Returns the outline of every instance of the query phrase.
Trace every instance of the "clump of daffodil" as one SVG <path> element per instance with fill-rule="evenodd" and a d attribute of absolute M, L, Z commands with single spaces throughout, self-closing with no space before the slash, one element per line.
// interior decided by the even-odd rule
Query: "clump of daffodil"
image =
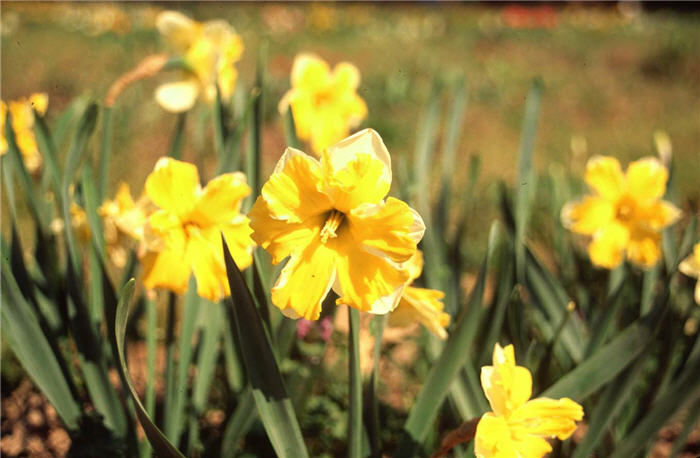
<path fill-rule="evenodd" d="M 570 202 L 562 210 L 562 220 L 564 225 L 574 232 L 593 237 L 587 249 L 591 260 L 597 266 L 611 269 L 622 263 L 626 256 L 630 261 L 644 268 L 649 268 L 655 265 L 661 257 L 660 240 L 660 231 L 676 221 L 681 212 L 673 205 L 661 199 L 665 193 L 668 176 L 667 169 L 655 158 L 650 157 L 631 162 L 624 174 L 617 158 L 597 156 L 588 160 L 584 179 L 594 193 L 577 202 Z"/>
<path fill-rule="evenodd" d="M 583 419 L 583 410 L 580 405 L 568 398 L 557 399 L 539 398 L 530 400 L 532 385 L 532 375 L 526 367 L 516 366 L 513 346 L 509 345 L 504 348 L 496 343 L 493 354 L 493 365 L 482 367 L 481 374 L 481 385 L 493 411 L 482 416 L 477 426 L 475 438 L 475 454 L 477 458 L 504 457 L 539 458 L 544 456 L 553 449 L 546 438 L 556 438 L 564 440 L 571 436 L 576 428 L 575 422 Z"/>
<path fill-rule="evenodd" d="M 240 213 L 241 202 L 251 192 L 243 173 L 227 173 L 214 178 L 202 189 L 200 185 L 198 172 L 194 165 L 169 158 L 161 158 L 146 180 L 145 189 L 146 195 L 157 208 L 150 216 L 144 233 L 146 250 L 142 257 L 144 272 L 143 284 L 147 289 L 164 288 L 179 293 L 185 292 L 190 275 L 194 274 L 199 295 L 215 302 L 230 293 L 223 256 L 221 238 L 222 233 L 238 266 L 243 269 L 251 264 L 253 243 L 251 239 L 248 218 Z"/>
<path fill-rule="evenodd" d="M 279 105 L 279 111 L 283 115 L 291 108 L 295 123 L 297 136 L 303 141 L 309 142 L 312 150 L 318 155 L 326 148 L 348 136 L 351 129 L 357 126 L 367 115 L 367 108 L 365 102 L 357 93 L 360 80 L 359 70 L 353 65 L 347 62 L 338 63 L 332 71 L 327 63 L 316 56 L 309 54 L 299 54 L 294 61 L 291 74 L 291 88 L 283 97 Z"/>
<path fill-rule="evenodd" d="M 397 307 L 388 317 L 388 326 L 404 327 L 419 322 L 425 326 L 434 334 L 442 340 L 447 338 L 446 328 L 450 321 L 450 315 L 443 312 L 444 304 L 440 301 L 445 297 L 442 291 L 411 286 L 414 280 L 420 276 L 423 268 L 423 257 L 421 251 L 417 250 L 413 257 L 405 264 L 409 272 L 409 279 Z"/>
<path fill-rule="evenodd" d="M 128 184 L 121 182 L 114 199 L 106 199 L 97 211 L 103 220 L 105 245 L 111 260 L 118 267 L 122 267 L 127 263 L 126 248 L 129 240 L 144 241 L 144 229 L 147 219 L 147 199 L 144 195 L 135 202 L 132 198 Z"/>
<path fill-rule="evenodd" d="M 271 254 L 274 264 L 290 257 L 271 292 L 272 302 L 288 316 L 316 320 L 320 315 L 322 302 L 331 288 L 340 296 L 337 302 L 376 314 L 386 314 L 397 306 L 410 275 L 406 262 L 413 256 L 425 229 L 421 217 L 405 203 L 392 197 L 385 198 L 389 191 L 392 177 L 390 156 L 380 136 L 374 130 L 366 129 L 324 150 L 320 161 L 296 149 L 287 148 L 250 212 L 253 239 Z"/>
<path fill-rule="evenodd" d="M 9 109 L 11 121 L 16 143 L 22 157 L 25 166 L 30 173 L 36 172 L 42 164 L 42 159 L 38 149 L 33 129 L 35 120 L 33 109 L 43 116 L 47 110 L 48 104 L 48 95 L 44 93 L 36 93 L 27 98 L 23 98 L 5 103 L 5 101 L 0 101 L 0 155 L 5 155 L 8 149 L 8 145 L 5 133 L 6 118 Z"/>
<path fill-rule="evenodd" d="M 156 99 L 163 108 L 172 112 L 181 112 L 189 110 L 194 104 L 200 92 L 208 102 L 214 100 L 217 84 L 223 100 L 229 100 L 233 92 L 237 76 L 237 71 L 234 65 L 241 57 L 243 50 L 243 42 L 231 25 L 222 20 L 214 20 L 200 23 L 176 11 L 163 11 L 156 19 L 156 27 L 176 53 L 182 57 L 186 69 L 180 80 L 162 85 L 156 90 Z"/>
<path fill-rule="evenodd" d="M 686 275 L 698 279 L 695 289 L 694 297 L 697 304 L 700 305 L 700 243 L 698 243 L 694 246 L 693 253 L 682 261 L 679 266 L 680 271 Z"/>

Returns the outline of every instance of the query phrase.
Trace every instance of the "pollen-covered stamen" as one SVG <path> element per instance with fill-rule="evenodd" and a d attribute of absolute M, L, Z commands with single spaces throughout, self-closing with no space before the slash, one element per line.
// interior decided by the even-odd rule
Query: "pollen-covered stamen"
<path fill-rule="evenodd" d="M 336 210 L 332 210 L 325 223 L 320 233 L 322 243 L 326 243 L 329 238 L 337 238 L 337 231 L 342 222 L 344 218 L 344 214 Z"/>

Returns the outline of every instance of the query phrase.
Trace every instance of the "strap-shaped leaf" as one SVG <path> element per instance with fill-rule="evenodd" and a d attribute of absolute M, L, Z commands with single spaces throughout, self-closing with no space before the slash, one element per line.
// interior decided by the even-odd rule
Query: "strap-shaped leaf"
<path fill-rule="evenodd" d="M 266 334 L 261 317 L 242 275 L 231 255 L 225 240 L 222 235 L 224 257 L 231 293 L 233 325 L 237 334 L 247 373 L 259 415 L 274 449 L 279 457 L 302 458 L 307 457 L 308 453 L 302 437 L 300 428 L 289 397 L 286 392 L 269 339 Z"/>
<path fill-rule="evenodd" d="M 128 370 L 125 357 L 125 345 L 126 327 L 128 319 L 129 304 L 133 294 L 135 281 L 131 278 L 122 289 L 117 309 L 114 331 L 119 357 L 119 370 L 124 378 L 127 382 L 130 395 L 134 403 L 137 416 L 154 450 L 159 457 L 184 457 L 151 420 L 137 394 L 130 376 Z"/>

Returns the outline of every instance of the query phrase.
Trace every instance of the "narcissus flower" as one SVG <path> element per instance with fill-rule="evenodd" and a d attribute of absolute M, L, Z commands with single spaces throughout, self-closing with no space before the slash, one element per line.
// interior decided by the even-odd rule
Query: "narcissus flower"
<path fill-rule="evenodd" d="M 161 85 L 156 92 L 156 99 L 163 108 L 172 112 L 182 112 L 191 109 L 201 91 L 207 101 L 212 101 L 216 94 L 216 86 L 218 85 L 223 100 L 229 100 L 233 92 L 237 76 L 237 71 L 234 65 L 240 58 L 243 52 L 243 42 L 231 25 L 222 20 L 215 20 L 199 23 L 176 11 L 163 11 L 156 19 L 156 26 L 177 54 L 182 55 L 185 65 L 189 71 L 184 72 L 182 79 L 178 81 Z"/>
<path fill-rule="evenodd" d="M 564 440 L 571 436 L 576 428 L 575 422 L 583 419 L 583 410 L 580 405 L 568 398 L 557 399 L 539 398 L 531 400 L 532 376 L 527 368 L 515 365 L 514 350 L 512 344 L 503 348 L 497 343 L 493 353 L 493 366 L 482 367 L 481 374 L 482 387 L 493 411 L 483 415 L 477 426 L 475 438 L 475 453 L 477 458 L 504 457 L 537 458 L 543 457 L 553 449 L 545 438 L 556 438 Z"/>
<path fill-rule="evenodd" d="M 240 213 L 241 200 L 251 192 L 244 175 L 240 173 L 223 174 L 211 180 L 203 190 L 200 186 L 198 172 L 194 165 L 169 158 L 160 158 L 153 172 L 147 178 L 145 186 L 146 195 L 158 208 L 148 219 L 145 236 L 148 250 L 143 257 L 144 276 L 143 281 L 146 288 L 165 288 L 178 293 L 184 293 L 191 273 L 195 275 L 199 295 L 215 302 L 230 293 L 223 257 L 221 238 L 222 232 L 238 266 L 243 269 L 252 263 L 252 244 L 248 218 Z"/>
<path fill-rule="evenodd" d="M 316 56 L 309 54 L 299 54 L 294 61 L 291 74 L 291 88 L 284 96 L 279 105 L 279 110 L 282 115 L 291 107 L 296 127 L 297 136 L 303 141 L 309 142 L 312 150 L 318 155 L 326 148 L 348 136 L 351 128 L 356 127 L 367 115 L 367 108 L 365 102 L 357 93 L 360 80 L 359 70 L 353 65 L 347 62 L 338 63 L 332 71 L 327 63 Z"/>
<path fill-rule="evenodd" d="M 660 241 L 660 231 L 676 221 L 681 212 L 673 205 L 661 199 L 665 192 L 668 175 L 666 168 L 655 158 L 650 157 L 632 162 L 623 174 L 619 161 L 612 157 L 596 156 L 589 160 L 586 169 L 585 180 L 595 194 L 584 197 L 581 201 L 568 203 L 562 210 L 562 220 L 564 225 L 574 232 L 593 237 L 587 249 L 591 260 L 595 265 L 611 269 L 623 262 L 625 256 L 632 262 L 644 268 L 649 268 L 655 265 L 661 256 Z"/>
<path fill-rule="evenodd" d="M 385 314 L 396 307 L 410 275 L 408 267 L 404 265 L 414 254 L 425 229 L 421 217 L 405 203 L 392 197 L 385 198 L 389 191 L 392 177 L 390 156 L 379 135 L 371 129 L 366 129 L 323 151 L 320 162 L 299 150 L 287 148 L 250 212 L 253 239 L 270 253 L 275 264 L 290 257 L 271 292 L 272 302 L 288 316 L 316 320 L 319 316 L 322 302 L 331 288 L 341 297 L 336 301 L 375 314 Z"/>
<path fill-rule="evenodd" d="M 104 236 L 107 252 L 116 266 L 123 267 L 126 262 L 126 247 L 129 240 L 140 241 L 144 240 L 144 227 L 147 221 L 147 198 L 143 195 L 136 203 L 131 195 L 128 184 L 121 182 L 114 200 L 107 199 L 98 210 L 98 214 L 103 218 Z"/>
<path fill-rule="evenodd" d="M 443 340 L 447 338 L 447 333 L 445 329 L 450 323 L 450 315 L 443 312 L 444 304 L 440 301 L 445 297 L 442 291 L 411 286 L 412 282 L 420 276 L 423 268 L 423 257 L 421 251 L 416 251 L 413 257 L 406 263 L 409 273 L 409 279 L 397 307 L 388 317 L 389 326 L 403 327 L 418 322 L 424 325 L 434 334 Z"/>
<path fill-rule="evenodd" d="M 5 125 L 9 104 L 9 111 L 16 143 L 22 157 L 25 166 L 30 173 L 37 171 L 42 163 L 42 159 L 38 149 L 33 129 L 35 120 L 33 110 L 36 110 L 40 115 L 44 115 L 48 106 L 48 95 L 44 93 L 36 93 L 27 98 L 22 98 L 18 100 L 10 101 L 8 105 L 4 101 L 0 101 L 0 155 L 5 155 L 8 149 L 8 145 L 5 133 Z"/>
<path fill-rule="evenodd" d="M 694 247 L 692 254 L 682 261 L 679 267 L 680 271 L 686 275 L 698 279 L 696 286 L 694 295 L 696 303 L 700 306 L 700 243 L 697 243 Z"/>

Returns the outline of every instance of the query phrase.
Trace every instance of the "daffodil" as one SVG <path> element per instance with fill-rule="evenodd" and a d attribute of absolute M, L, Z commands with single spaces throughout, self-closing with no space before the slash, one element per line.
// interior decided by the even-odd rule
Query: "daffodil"
<path fill-rule="evenodd" d="M 116 266 L 123 267 L 126 262 L 126 252 L 125 248 L 128 240 L 140 241 L 144 240 L 144 229 L 147 219 L 147 213 L 146 209 L 147 199 L 144 195 L 135 203 L 132 197 L 127 183 L 122 182 L 114 199 L 105 201 L 98 210 L 98 214 L 103 218 L 104 236 L 107 252 Z"/>
<path fill-rule="evenodd" d="M 297 136 L 303 141 L 309 142 L 312 150 L 318 155 L 326 148 L 348 136 L 351 128 L 356 127 L 367 115 L 367 108 L 365 102 L 357 93 L 360 80 L 359 70 L 349 62 L 339 62 L 331 72 L 327 63 L 316 56 L 309 54 L 299 54 L 294 61 L 291 74 L 291 88 L 284 96 L 279 105 L 279 111 L 283 115 L 291 108 L 295 123 Z"/>
<path fill-rule="evenodd" d="M 169 158 L 161 158 L 150 175 L 146 178 L 145 193 L 157 208 L 149 217 L 145 235 L 147 250 L 142 259 L 144 270 L 143 282 L 146 288 L 165 288 L 181 294 L 186 290 L 189 277 L 194 274 L 199 295 L 213 301 L 230 294 L 223 257 L 221 238 L 222 233 L 238 266 L 243 269 L 251 264 L 253 243 L 251 239 L 248 218 L 240 213 L 241 201 L 251 192 L 244 175 L 240 173 L 223 174 L 211 180 L 203 190 L 200 186 L 198 172 L 194 165 Z"/>
<path fill-rule="evenodd" d="M 556 438 L 564 440 L 571 436 L 576 428 L 576 421 L 583 419 L 583 410 L 580 405 L 568 398 L 557 399 L 539 398 L 530 400 L 532 384 L 531 374 L 526 367 L 516 366 L 513 346 L 509 345 L 504 348 L 496 343 L 493 354 L 493 365 L 482 367 L 481 374 L 481 383 L 492 410 L 482 416 L 477 426 L 475 438 L 475 454 L 477 458 L 541 458 L 553 449 L 546 438 Z"/>
<path fill-rule="evenodd" d="M 156 19 L 156 27 L 177 54 L 181 56 L 187 69 L 180 80 L 162 85 L 156 90 L 156 99 L 163 108 L 172 112 L 182 112 L 191 109 L 202 91 L 206 101 L 212 101 L 216 94 L 217 84 L 223 100 L 229 100 L 233 92 L 237 76 L 237 71 L 234 65 L 241 57 L 243 50 L 243 42 L 231 25 L 222 20 L 214 20 L 200 23 L 176 11 L 163 11 Z"/>
<path fill-rule="evenodd" d="M 35 122 L 33 109 L 41 115 L 45 114 L 48 106 L 48 95 L 44 93 L 36 93 L 27 98 L 22 98 L 18 100 L 10 101 L 7 105 L 4 101 L 0 101 L 0 155 L 5 155 L 8 149 L 8 145 L 5 133 L 5 125 L 8 109 L 10 114 L 15 140 L 22 157 L 25 166 L 30 173 L 37 171 L 42 163 L 42 159 L 38 149 L 33 129 L 34 123 Z"/>
<path fill-rule="evenodd" d="M 660 231 L 676 221 L 681 212 L 671 203 L 662 200 L 666 187 L 668 171 L 657 159 L 650 157 L 635 161 L 629 164 L 627 171 L 623 174 L 619 161 L 612 157 L 596 156 L 589 160 L 586 168 L 585 179 L 594 194 L 584 197 L 581 201 L 568 203 L 562 210 L 562 220 L 564 225 L 574 232 L 593 237 L 587 249 L 591 260 L 597 266 L 611 269 L 622 263 L 626 256 L 630 261 L 644 268 L 649 268 L 655 265 L 661 257 L 660 238 Z"/>
<path fill-rule="evenodd" d="M 700 305 L 700 243 L 698 243 L 694 246 L 693 253 L 682 261 L 679 266 L 680 271 L 686 275 L 698 279 L 696 284 L 694 296 L 697 304 Z"/>
<path fill-rule="evenodd" d="M 423 268 L 423 257 L 421 251 L 417 250 L 413 257 L 406 263 L 409 273 L 409 279 L 397 307 L 388 317 L 388 326 L 402 327 L 409 326 L 417 321 L 424 325 L 434 334 L 443 340 L 447 338 L 446 328 L 450 321 L 450 315 L 443 312 L 444 304 L 440 301 L 445 297 L 442 291 L 411 286 L 414 280 L 420 276 Z"/>
<path fill-rule="evenodd" d="M 390 156 L 380 136 L 374 130 L 366 129 L 324 150 L 320 161 L 296 149 L 287 148 L 250 212 L 253 239 L 270 253 L 275 264 L 290 257 L 271 291 L 272 302 L 288 316 L 316 320 L 319 316 L 322 302 L 331 288 L 340 296 L 337 302 L 376 314 L 384 314 L 396 308 L 410 274 L 406 263 L 413 255 L 425 229 L 420 216 L 404 202 L 391 197 L 385 198 L 389 191 L 392 177 Z"/>

